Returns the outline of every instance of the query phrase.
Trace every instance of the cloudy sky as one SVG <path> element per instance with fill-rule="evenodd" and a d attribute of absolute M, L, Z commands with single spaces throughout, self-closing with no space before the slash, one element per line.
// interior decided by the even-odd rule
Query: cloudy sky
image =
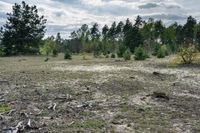
<path fill-rule="evenodd" d="M 25 0 L 27 3 L 37 5 L 39 12 L 45 16 L 48 20 L 47 25 L 47 36 L 54 35 L 59 31 L 65 38 L 69 36 L 70 32 L 78 28 L 83 24 L 88 24 L 90 25 L 97 21 L 101 26 L 105 24 L 110 24 L 114 21 L 126 20 L 126 18 L 130 18 L 133 22 L 137 15 L 139 15 L 146 19 L 150 17 L 157 19 L 162 19 L 165 23 L 167 25 L 175 21 L 181 23 L 185 23 L 187 16 L 191 15 L 200 21 L 200 0 Z M 6 20 L 6 13 L 11 11 L 13 3 L 20 3 L 22 0 L 0 0 L 0 27 L 4 24 Z"/>

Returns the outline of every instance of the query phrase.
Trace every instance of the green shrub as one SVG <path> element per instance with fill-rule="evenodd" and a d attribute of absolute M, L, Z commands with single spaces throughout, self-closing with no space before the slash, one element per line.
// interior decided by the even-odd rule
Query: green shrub
<path fill-rule="evenodd" d="M 165 51 L 161 48 L 160 48 L 157 53 L 157 58 L 164 58 L 165 56 Z"/>
<path fill-rule="evenodd" d="M 93 54 L 95 58 L 98 58 L 101 54 L 101 52 L 96 50 L 95 50 Z"/>
<path fill-rule="evenodd" d="M 186 64 L 191 64 L 195 59 L 197 50 L 196 52 L 196 50 L 195 45 L 190 45 L 190 46 L 186 48 L 182 48 L 179 53 L 178 53 L 181 58 L 183 63 Z"/>
<path fill-rule="evenodd" d="M 64 55 L 64 59 L 71 60 L 72 59 L 71 54 L 72 53 L 68 50 L 66 50 Z"/>
<path fill-rule="evenodd" d="M 108 54 L 104 57 L 109 58 L 109 55 Z"/>
<path fill-rule="evenodd" d="M 48 56 L 51 55 L 52 56 L 56 56 L 57 52 L 56 47 L 56 42 L 52 40 L 46 40 L 44 44 L 45 45 L 40 46 L 40 50 L 39 48 L 40 54 Z"/>
<path fill-rule="evenodd" d="M 116 58 L 116 56 L 113 52 L 111 55 L 111 58 Z"/>
<path fill-rule="evenodd" d="M 157 52 L 157 57 L 159 58 L 163 58 L 168 55 L 169 55 L 167 46 L 166 45 L 162 45 Z"/>
<path fill-rule="evenodd" d="M 54 57 L 58 56 L 58 51 L 55 49 L 53 49 L 52 54 L 53 58 Z"/>
<path fill-rule="evenodd" d="M 138 47 L 137 49 L 136 47 L 135 54 L 135 60 L 144 60 L 149 57 L 148 54 L 144 48 L 140 47 Z"/>
<path fill-rule="evenodd" d="M 152 54 L 153 56 L 157 56 L 158 52 L 160 48 L 159 44 L 155 44 L 153 48 L 153 53 Z"/>
<path fill-rule="evenodd" d="M 0 57 L 5 56 L 4 47 L 0 45 Z"/>
<path fill-rule="evenodd" d="M 162 45 L 161 48 L 164 52 L 166 57 L 167 56 L 169 55 L 169 54 L 167 45 Z"/>
<path fill-rule="evenodd" d="M 123 57 L 123 53 L 124 54 L 126 50 L 126 46 L 124 44 L 120 44 L 119 47 L 117 54 L 118 57 Z"/>
<path fill-rule="evenodd" d="M 128 49 L 124 52 L 123 57 L 125 61 L 130 60 L 131 60 L 131 54 L 132 56 L 130 49 Z"/>

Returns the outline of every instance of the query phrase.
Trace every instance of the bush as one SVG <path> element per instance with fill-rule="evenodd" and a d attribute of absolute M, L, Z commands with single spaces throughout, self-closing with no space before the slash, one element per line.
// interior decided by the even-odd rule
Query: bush
<path fill-rule="evenodd" d="M 123 57 L 125 61 L 130 60 L 131 60 L 131 55 L 132 55 L 130 51 L 130 49 L 128 49 L 124 52 Z"/>
<path fill-rule="evenodd" d="M 161 48 L 164 52 L 166 57 L 167 56 L 169 55 L 169 54 L 167 45 L 162 45 Z"/>
<path fill-rule="evenodd" d="M 40 54 L 48 56 L 50 55 L 55 57 L 55 55 L 56 57 L 58 53 L 56 49 L 56 45 L 55 41 L 51 40 L 46 40 L 44 43 L 44 45 L 40 46 Z"/>
<path fill-rule="evenodd" d="M 72 59 L 71 54 L 72 53 L 68 50 L 66 50 L 64 55 L 64 59 L 71 60 Z"/>
<path fill-rule="evenodd" d="M 109 58 L 109 55 L 108 54 L 104 57 Z"/>
<path fill-rule="evenodd" d="M 87 53 L 83 52 L 84 53 L 81 53 L 83 61 L 84 60 L 89 60 L 88 56 L 87 58 Z"/>
<path fill-rule="evenodd" d="M 4 47 L 0 45 L 0 57 L 5 56 Z"/>
<path fill-rule="evenodd" d="M 94 53 L 93 53 L 95 58 L 98 58 L 101 54 L 101 52 L 100 51 L 96 51 L 95 49 Z"/>
<path fill-rule="evenodd" d="M 157 53 L 157 58 L 164 58 L 165 57 L 165 53 L 163 49 L 161 48 L 160 48 Z"/>
<path fill-rule="evenodd" d="M 52 56 L 54 57 L 58 56 L 58 52 L 55 48 L 52 52 Z"/>
<path fill-rule="evenodd" d="M 180 49 L 180 52 L 178 53 L 181 58 L 182 58 L 182 62 L 185 64 L 190 64 L 194 61 L 196 53 L 195 45 L 193 45 L 189 46 L 190 47 Z"/>
<path fill-rule="evenodd" d="M 138 47 L 137 49 L 136 47 L 135 54 L 135 60 L 144 60 L 149 57 L 147 53 L 144 48 L 140 47 Z"/>
<path fill-rule="evenodd" d="M 159 58 L 163 58 L 168 55 L 168 49 L 166 45 L 162 45 L 159 49 L 157 53 L 157 57 Z"/>
<path fill-rule="evenodd" d="M 119 47 L 117 54 L 118 57 L 123 57 L 123 53 L 124 54 L 126 50 L 126 46 L 124 44 L 120 44 Z"/>
<path fill-rule="evenodd" d="M 111 58 L 116 58 L 116 56 L 113 52 L 111 55 Z"/>
<path fill-rule="evenodd" d="M 152 55 L 155 56 L 157 56 L 158 52 L 160 48 L 159 44 L 155 44 L 155 46 L 154 46 Z"/>

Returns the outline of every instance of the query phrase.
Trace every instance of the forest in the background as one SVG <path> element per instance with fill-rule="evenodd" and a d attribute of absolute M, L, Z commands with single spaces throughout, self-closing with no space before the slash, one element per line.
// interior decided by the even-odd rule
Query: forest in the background
<path fill-rule="evenodd" d="M 71 53 L 93 53 L 95 57 L 105 56 L 107 58 L 124 57 L 126 61 L 130 59 L 132 54 L 135 54 L 135 59 L 142 60 L 148 58 L 152 55 L 162 58 L 170 54 L 179 54 L 185 63 L 192 63 L 193 53 L 197 52 L 200 48 L 200 23 L 198 23 L 196 19 L 191 16 L 187 17 L 187 22 L 183 25 L 179 24 L 175 22 L 167 27 L 162 20 L 155 20 L 151 18 L 144 20 L 139 15 L 132 23 L 128 18 L 124 23 L 123 21 L 117 22 L 113 22 L 111 26 L 105 25 L 101 30 L 97 22 L 91 26 L 84 24 L 77 30 L 71 33 L 70 39 L 63 39 L 59 32 L 57 35 L 48 37 L 49 38 L 44 39 L 46 29 L 45 25 L 47 21 L 43 16 L 38 16 L 38 11 L 36 6 L 30 6 L 24 2 L 21 4 L 14 4 L 12 12 L 7 14 L 8 15 L 6 23 L 0 30 L 0 37 L 1 41 L 0 46 L 0 56 L 22 55 L 39 54 L 50 56 L 57 56 L 59 52 L 66 53 L 65 58 L 71 58 Z"/>

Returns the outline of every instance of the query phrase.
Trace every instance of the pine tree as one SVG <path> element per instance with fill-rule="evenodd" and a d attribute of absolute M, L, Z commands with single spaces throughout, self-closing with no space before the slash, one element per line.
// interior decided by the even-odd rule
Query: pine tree
<path fill-rule="evenodd" d="M 187 45 L 190 45 L 188 44 L 193 43 L 194 35 L 194 29 L 197 22 L 196 21 L 192 16 L 189 16 L 187 20 L 187 22 L 184 26 L 183 28 L 184 36 L 184 40 Z"/>
<path fill-rule="evenodd" d="M 102 31 L 103 39 L 106 40 L 108 36 L 109 27 L 106 25 L 102 28 Z"/>
<path fill-rule="evenodd" d="M 19 54 L 23 54 L 38 53 L 39 49 L 39 45 L 41 41 L 41 40 L 44 36 L 45 32 L 45 27 L 46 19 L 44 19 L 44 16 L 39 16 L 38 11 L 36 6 L 30 6 L 23 1 L 21 5 L 16 3 L 13 7 L 12 13 L 7 13 L 8 17 L 5 25 L 4 26 L 3 31 L 2 44 L 5 48 L 5 54 L 8 55 Z"/>

